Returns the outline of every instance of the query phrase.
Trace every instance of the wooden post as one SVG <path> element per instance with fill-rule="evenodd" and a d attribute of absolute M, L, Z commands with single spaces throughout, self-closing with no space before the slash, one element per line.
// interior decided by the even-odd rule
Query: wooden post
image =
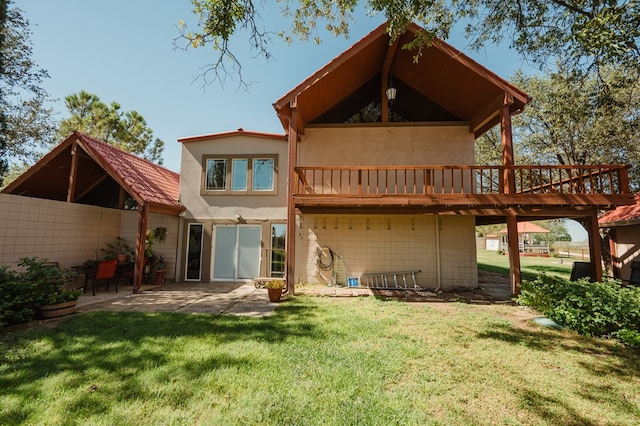
<path fill-rule="evenodd" d="M 503 105 L 500 110 L 501 122 L 501 134 L 502 156 L 502 162 L 503 166 L 514 166 L 514 155 L 512 135 L 512 125 L 510 107 L 513 103 L 513 97 L 505 93 Z M 508 194 L 515 193 L 515 178 L 513 169 L 509 168 L 504 168 L 502 179 L 503 183 L 502 187 L 503 193 Z"/>
<path fill-rule="evenodd" d="M 597 210 L 593 209 L 590 215 L 586 217 L 585 223 L 589 237 L 589 245 L 591 269 L 591 278 L 600 283 L 602 280 L 602 259 L 601 242 L 598 224 L 597 214 Z"/>
<path fill-rule="evenodd" d="M 294 296 L 295 292 L 295 241 L 296 235 L 295 206 L 293 200 L 293 196 L 296 190 L 298 177 L 295 171 L 297 156 L 298 131 L 297 126 L 298 115 L 296 99 L 291 104 L 291 116 L 289 120 L 288 147 L 288 171 L 287 175 L 288 181 L 287 212 L 287 227 L 285 244 L 286 250 L 286 280 L 288 293 Z"/>
<path fill-rule="evenodd" d="M 148 205 L 145 203 L 138 206 L 138 222 L 135 254 L 135 258 L 133 282 L 133 293 L 138 293 L 140 290 L 144 271 L 145 259 L 145 255 L 146 233 L 148 221 Z"/>
<path fill-rule="evenodd" d="M 71 154 L 71 165 L 70 169 L 69 182 L 67 196 L 67 202 L 71 203 L 74 202 L 77 177 L 78 154 L 77 153 L 77 142 L 74 141 L 72 145 Z"/>
<path fill-rule="evenodd" d="M 514 211 L 510 211 L 506 218 L 507 220 L 507 228 L 508 248 L 510 267 L 510 277 L 511 291 L 513 296 L 516 296 L 520 294 L 520 288 L 521 276 L 519 252 L 519 245 L 517 225 L 517 217 Z"/>

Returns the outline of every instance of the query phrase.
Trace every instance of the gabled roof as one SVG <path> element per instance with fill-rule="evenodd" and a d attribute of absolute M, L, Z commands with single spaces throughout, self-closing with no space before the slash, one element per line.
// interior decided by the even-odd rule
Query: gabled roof
<path fill-rule="evenodd" d="M 33 197 L 98 205 L 105 207 L 124 208 L 124 198 L 121 193 L 121 188 L 140 205 L 148 204 L 151 212 L 177 214 L 185 209 L 179 201 L 179 174 L 82 133 L 74 132 L 22 175 L 4 188 L 2 192 Z M 78 161 L 74 164 L 74 154 Z M 70 181 L 75 185 L 70 189 Z"/>
<path fill-rule="evenodd" d="M 393 105 L 394 111 L 410 121 L 461 121 L 469 123 L 470 130 L 478 136 L 499 123 L 499 113 L 506 95 L 514 100 L 509 107 L 513 115 L 522 111 L 529 100 L 528 95 L 440 39 L 435 39 L 430 47 L 424 49 L 418 62 L 413 61 L 416 52 L 401 47 L 412 41 L 421 28 L 412 23 L 396 43 L 390 44 L 390 38 L 386 32 L 386 24 L 383 24 L 287 93 L 273 104 L 286 131 L 293 103 L 297 108 L 302 126 L 316 122 L 341 122 L 356 113 L 372 101 L 380 102 L 387 84 L 387 71 L 397 89 L 397 97 Z"/>
<path fill-rule="evenodd" d="M 241 128 L 236 129 L 238 130 L 201 135 L 185 137 L 179 138 L 178 141 L 182 143 L 194 142 L 206 140 L 223 138 L 228 137 L 243 136 L 247 136 L 263 138 L 280 140 L 287 141 L 285 134 L 278 134 L 254 131 L 248 131 Z"/>
<path fill-rule="evenodd" d="M 550 233 L 550 231 L 532 222 L 517 222 L 517 231 L 520 235 L 520 233 Z M 502 229 L 499 234 L 507 234 L 508 232 L 507 228 Z"/>
<path fill-rule="evenodd" d="M 635 193 L 635 204 L 631 205 L 617 207 L 616 209 L 607 212 L 598 219 L 599 226 L 604 228 L 614 226 L 618 226 L 631 225 L 640 223 L 640 193 Z"/>

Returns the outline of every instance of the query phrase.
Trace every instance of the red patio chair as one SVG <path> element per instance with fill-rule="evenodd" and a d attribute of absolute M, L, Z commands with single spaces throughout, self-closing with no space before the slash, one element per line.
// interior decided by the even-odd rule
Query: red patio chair
<path fill-rule="evenodd" d="M 102 280 L 106 280 L 107 284 L 106 289 L 108 289 L 109 283 L 110 280 L 115 277 L 117 267 L 118 259 L 102 261 L 98 264 L 98 266 L 95 274 L 92 278 L 92 289 L 94 297 L 95 295 L 95 291 L 98 281 Z M 116 280 L 116 292 L 118 291 L 117 282 Z M 85 291 L 86 293 L 86 286 Z"/>

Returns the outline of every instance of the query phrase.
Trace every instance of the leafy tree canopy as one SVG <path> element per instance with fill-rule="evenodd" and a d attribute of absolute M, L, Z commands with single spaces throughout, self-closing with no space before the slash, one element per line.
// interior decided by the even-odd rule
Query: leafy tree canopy
<path fill-rule="evenodd" d="M 164 142 L 158 138 L 154 138 L 153 131 L 148 127 L 142 115 L 135 111 L 122 112 L 120 104 L 113 102 L 109 105 L 101 102 L 97 95 L 83 91 L 65 97 L 65 104 L 71 116 L 61 122 L 58 132 L 58 139 L 65 138 L 74 131 L 85 133 L 119 148 L 125 151 L 140 155 L 153 162 L 162 165 L 163 161 L 162 157 Z"/>
<path fill-rule="evenodd" d="M 513 118 L 516 164 L 550 164 L 573 165 L 602 164 L 640 164 L 640 71 L 635 67 L 603 67 L 598 71 L 569 70 L 561 64 L 556 72 L 544 77 L 518 74 L 511 80 L 532 96 L 532 100 L 523 113 Z M 495 129 L 479 139 L 476 149 L 476 161 L 480 164 L 500 164 L 501 150 L 499 130 Z M 640 189 L 640 171 L 633 167 L 629 172 L 632 189 Z"/>
<path fill-rule="evenodd" d="M 0 6 L 0 176 L 0 186 L 7 172 L 9 164 L 25 164 L 36 159 L 53 140 L 55 125 L 52 108 L 48 106 L 51 101 L 45 90 L 41 87 L 44 80 L 48 78 L 46 70 L 38 68 L 32 59 L 31 33 L 28 20 L 23 17 L 23 12 L 15 7 L 9 7 L 9 2 L 1 1 Z"/>
<path fill-rule="evenodd" d="M 184 20 L 179 23 L 180 34 L 175 43 L 187 49 L 210 45 L 218 53 L 217 60 L 206 68 L 202 76 L 207 83 L 208 74 L 221 81 L 231 72 L 241 74 L 242 67 L 230 44 L 232 37 L 240 31 L 247 31 L 250 46 L 257 55 L 270 59 L 270 36 L 277 32 L 289 42 L 296 38 L 320 42 L 319 27 L 323 26 L 330 34 L 347 36 L 356 11 L 360 5 L 373 14 L 383 14 L 387 20 L 387 31 L 394 39 L 402 33 L 410 22 L 416 22 L 425 29 L 410 45 L 419 48 L 428 44 L 434 35 L 446 40 L 454 24 L 466 24 L 466 33 L 476 49 L 488 42 L 508 41 L 512 47 L 525 57 L 542 66 L 547 65 L 548 58 L 559 58 L 577 68 L 623 63 L 634 64 L 640 57 L 640 3 L 634 0 L 615 1 L 607 0 L 524 0 L 514 1 L 492 0 L 369 0 L 361 2 L 357 0 L 315 0 L 277 0 L 283 15 L 292 22 L 288 30 L 265 29 L 261 22 L 262 9 L 273 5 L 251 0 L 192 0 L 193 11 L 198 21 L 194 29 L 190 30 Z"/>

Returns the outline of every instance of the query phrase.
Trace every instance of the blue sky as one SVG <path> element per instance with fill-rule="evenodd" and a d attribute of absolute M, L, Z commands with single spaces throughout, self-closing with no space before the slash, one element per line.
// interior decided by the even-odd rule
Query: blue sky
<path fill-rule="evenodd" d="M 296 42 L 290 46 L 273 35 L 272 61 L 255 58 L 242 34 L 234 40 L 233 47 L 243 62 L 245 80 L 252 83 L 247 92 L 239 88 L 237 79 L 228 79 L 224 86 L 217 82 L 203 88 L 201 81 L 193 81 L 203 67 L 215 60 L 215 53 L 208 47 L 186 51 L 174 49 L 173 40 L 178 34 L 177 24 L 181 18 L 195 29 L 196 20 L 191 11 L 191 2 L 187 0 L 121 0 L 99 1 L 77 0 L 14 0 L 14 5 L 22 9 L 32 28 L 33 59 L 39 66 L 48 70 L 51 78 L 43 85 L 53 98 L 58 100 L 54 106 L 60 118 L 65 118 L 64 97 L 82 90 L 94 93 L 104 102 L 118 101 L 124 111 L 135 110 L 142 114 L 155 135 L 165 142 L 164 166 L 179 172 L 181 146 L 176 140 L 181 137 L 228 131 L 242 127 L 246 130 L 282 133 L 282 128 L 272 107 L 272 103 L 382 23 L 385 17 L 358 13 L 349 40 L 321 33 L 323 44 Z M 490 46 L 478 52 L 471 51 L 461 31 L 455 31 L 447 42 L 506 79 L 520 68 L 531 70 L 521 58 L 505 46 Z M 264 2 L 268 9 L 263 14 L 265 25 L 274 32 L 288 28 L 274 2 Z"/>

